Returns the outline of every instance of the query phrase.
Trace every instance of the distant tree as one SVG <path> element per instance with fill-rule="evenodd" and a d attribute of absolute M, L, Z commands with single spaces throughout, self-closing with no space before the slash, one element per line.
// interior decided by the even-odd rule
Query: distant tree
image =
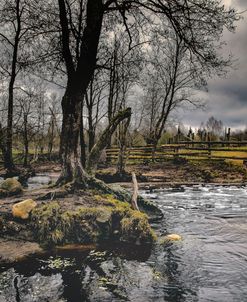
<path fill-rule="evenodd" d="M 8 174 L 15 173 L 15 166 L 13 160 L 12 153 L 13 131 L 14 97 L 14 87 L 17 76 L 21 69 L 21 65 L 19 64 L 20 58 L 20 48 L 23 41 L 28 30 L 24 24 L 27 18 L 26 7 L 24 1 L 20 0 L 14 1 L 0 1 L 0 19 L 1 17 L 0 26 L 1 24 L 0 39 L 1 46 L 4 53 L 3 60 L 0 65 L 0 73 L 2 77 L 7 83 L 8 88 L 7 125 L 5 129 L 6 134 L 4 136 L 5 141 L 4 164 Z"/>
<path fill-rule="evenodd" d="M 40 44 L 38 45 L 45 44 L 41 37 L 44 32 L 42 24 L 37 22 L 38 19 L 36 13 L 33 1 L 19 0 L 0 0 L 0 52 L 1 56 L 0 69 L 0 78 L 5 87 L 4 92 L 6 100 L 6 117 L 2 125 L 3 133 L 4 131 L 3 143 L 5 147 L 4 160 L 4 165 L 8 175 L 17 173 L 13 160 L 12 152 L 13 144 L 13 130 L 15 114 L 15 99 L 17 99 L 17 87 L 21 87 L 23 78 L 25 78 L 26 74 L 34 71 L 34 65 L 36 69 L 38 65 L 46 66 L 46 56 L 49 51 L 50 50 L 46 49 L 46 55 L 42 54 L 37 51 L 40 47 L 35 47 L 35 43 L 39 40 Z"/>
<path fill-rule="evenodd" d="M 220 136 L 223 135 L 223 122 L 221 120 L 217 120 L 215 117 L 211 116 L 205 124 L 207 130 L 211 137 L 211 139 L 219 139 Z"/>
<path fill-rule="evenodd" d="M 197 57 L 190 54 L 188 47 L 180 37 L 170 29 L 170 31 L 166 40 L 161 37 L 154 39 L 149 56 L 154 58 L 149 60 L 149 65 L 151 70 L 149 75 L 147 75 L 145 83 L 146 89 L 145 101 L 146 105 L 146 121 L 148 118 L 149 130 L 146 134 L 148 142 L 156 146 L 161 137 L 171 113 L 183 106 L 187 105 L 200 106 L 200 104 L 197 99 L 193 98 L 193 93 L 199 89 L 205 89 L 206 85 L 206 78 L 210 69 L 208 65 L 207 68 L 200 64 Z"/>

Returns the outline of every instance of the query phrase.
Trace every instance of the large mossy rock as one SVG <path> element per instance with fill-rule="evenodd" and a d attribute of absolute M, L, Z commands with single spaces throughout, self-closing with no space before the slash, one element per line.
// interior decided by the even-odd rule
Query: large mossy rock
<path fill-rule="evenodd" d="M 7 178 L 1 183 L 0 188 L 0 197 L 3 197 L 17 195 L 22 193 L 23 191 L 22 185 L 21 185 L 19 181 L 14 178 Z"/>
<path fill-rule="evenodd" d="M 13 216 L 17 218 L 24 219 L 24 220 L 29 218 L 30 213 L 37 205 L 37 203 L 31 199 L 28 199 L 13 205 L 12 208 L 12 212 Z"/>
<path fill-rule="evenodd" d="M 148 243 L 152 243 L 156 237 L 148 222 L 147 215 L 131 209 L 129 204 L 105 197 L 104 204 L 96 207 L 82 207 L 72 211 L 66 211 L 56 202 L 49 202 L 48 204 L 40 206 L 34 209 L 31 214 L 31 225 L 36 239 L 41 245 L 48 246 L 61 245 L 75 243 L 83 244 L 90 243 L 98 243 L 107 240 L 112 240 L 130 242 L 137 244 Z"/>

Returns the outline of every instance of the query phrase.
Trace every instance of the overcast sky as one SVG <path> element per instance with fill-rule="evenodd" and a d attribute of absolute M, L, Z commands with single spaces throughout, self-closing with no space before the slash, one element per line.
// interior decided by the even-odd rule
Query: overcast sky
<path fill-rule="evenodd" d="M 235 128 L 235 129 L 247 127 L 247 11 L 243 15 L 244 19 L 238 22 L 238 25 L 235 34 L 227 33 L 224 34 L 224 39 L 228 44 L 223 51 L 226 54 L 232 53 L 237 60 L 236 64 L 236 70 L 230 71 L 224 79 L 214 78 L 209 81 L 209 89 L 208 93 L 202 93 L 203 98 L 206 100 L 207 107 L 205 111 L 199 110 L 195 110 L 188 112 L 180 112 L 179 117 L 182 123 L 188 126 L 199 127 L 201 122 L 205 122 L 211 115 L 218 119 L 222 120 L 225 126 Z M 235 8 L 239 11 L 247 10 L 247 0 L 224 0 L 225 4 Z"/>

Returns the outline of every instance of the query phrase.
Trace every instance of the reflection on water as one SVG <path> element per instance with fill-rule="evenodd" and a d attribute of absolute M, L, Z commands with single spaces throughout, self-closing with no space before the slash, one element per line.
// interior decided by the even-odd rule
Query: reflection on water
<path fill-rule="evenodd" d="M 51 177 L 49 175 L 45 174 L 36 174 L 35 176 L 28 178 L 27 182 L 26 182 L 23 184 L 25 188 L 26 186 L 28 190 L 38 189 L 44 187 L 42 186 L 48 185 L 51 181 Z M 0 177 L 0 185 L 4 180 L 4 178 Z M 19 178 L 17 177 L 16 177 L 17 179 Z"/>
<path fill-rule="evenodd" d="M 0 274 L 0 302 L 11 301 L 65 301 L 69 302 L 80 301 L 170 301 L 174 302 L 209 301 L 221 302 L 230 301 L 239 302 L 246 301 L 247 293 L 247 222 L 246 218 L 247 210 L 247 188 L 202 186 L 193 186 L 174 190 L 170 189 L 153 191 L 152 193 L 142 192 L 143 195 L 153 199 L 165 214 L 165 218 L 154 226 L 158 234 L 177 233 L 183 236 L 183 241 L 162 245 L 157 244 L 151 251 L 148 247 L 135 248 L 126 245 L 101 247 L 98 251 L 77 251 L 71 252 L 65 251 L 46 256 L 39 259 L 29 259 L 10 268 L 3 268 Z"/>
<path fill-rule="evenodd" d="M 29 190 L 38 189 L 44 186 L 44 185 L 48 185 L 50 183 L 51 179 L 48 175 L 44 174 L 37 174 L 34 176 L 29 178 L 27 184 Z"/>

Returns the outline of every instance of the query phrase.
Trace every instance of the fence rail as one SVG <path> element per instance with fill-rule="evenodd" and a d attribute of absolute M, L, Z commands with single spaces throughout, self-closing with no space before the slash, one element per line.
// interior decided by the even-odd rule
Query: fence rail
<path fill-rule="evenodd" d="M 143 162 L 148 160 L 153 161 L 164 161 L 170 158 L 187 158 L 194 159 L 192 158 L 201 159 L 213 159 L 218 160 L 222 159 L 247 161 L 247 141 L 240 141 L 242 142 L 232 141 L 198 142 L 189 142 L 185 141 L 187 142 L 182 142 L 158 146 L 156 149 L 152 146 L 136 146 L 127 148 L 125 154 L 125 158 L 129 161 L 139 162 Z M 117 147 L 113 147 L 106 150 L 106 156 L 108 162 L 113 162 L 117 161 L 119 153 L 119 149 Z"/>

